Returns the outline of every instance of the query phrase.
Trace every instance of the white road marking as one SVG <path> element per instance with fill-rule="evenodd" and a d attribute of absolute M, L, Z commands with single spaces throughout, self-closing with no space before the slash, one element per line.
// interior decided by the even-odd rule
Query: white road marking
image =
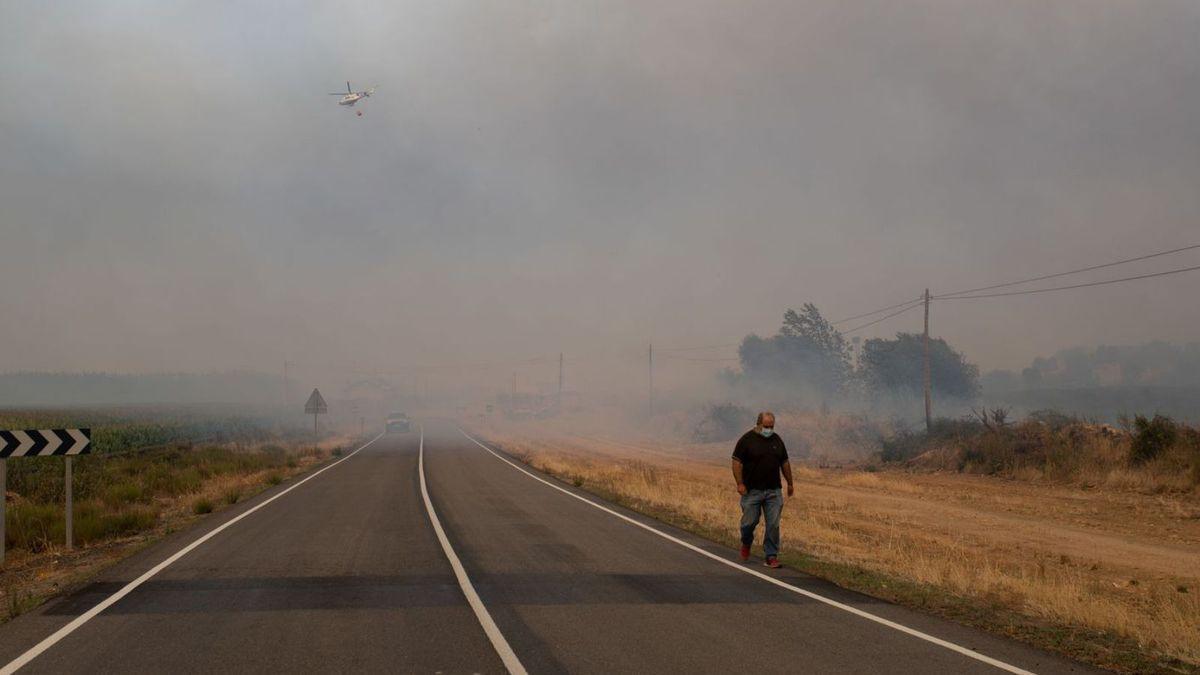
<path fill-rule="evenodd" d="M 124 597 L 151 578 L 202 544 L 239 521 L 254 513 L 312 479 L 347 460 L 382 437 L 381 434 L 341 459 L 317 471 L 277 494 L 212 530 L 158 564 L 89 610 L 55 632 L 0 669 L 0 675 L 8 675 L 15 672 Z"/>
<path fill-rule="evenodd" d="M 501 461 L 530 477 L 569 496 L 699 554 L 732 568 L 759 578 L 776 586 L 866 619 L 993 666 L 1002 670 L 1020 675 L 1036 675 L 1029 671 L 982 654 L 970 649 L 889 620 L 790 584 L 753 569 L 726 559 L 581 496 L 542 478 L 504 457 L 460 429 L 463 435 Z"/>
<path fill-rule="evenodd" d="M 508 672 L 513 675 L 527 675 L 527 671 L 517 657 L 476 592 L 467 574 L 446 535 L 430 499 L 426 482 L 423 460 L 423 426 L 421 431 L 418 462 L 420 487 L 425 506 L 440 544 L 453 569 L 463 593 Z"/>

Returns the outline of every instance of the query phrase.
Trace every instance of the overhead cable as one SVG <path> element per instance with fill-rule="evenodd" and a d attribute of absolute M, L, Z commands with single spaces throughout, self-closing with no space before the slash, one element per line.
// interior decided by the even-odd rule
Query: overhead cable
<path fill-rule="evenodd" d="M 936 296 L 932 299 L 947 300 L 976 299 L 1044 293 L 1111 284 L 1123 282 L 1165 276 L 1186 272 L 1200 270 L 1200 265 L 1158 272 L 1107 280 L 1063 286 L 1028 290 L 985 294 Z"/>
<path fill-rule="evenodd" d="M 1167 255 L 1200 248 L 1200 244 L 1196 244 L 1140 256 L 1072 270 L 1053 274 L 1044 275 L 1016 281 L 964 290 L 942 294 L 936 297 L 944 299 L 955 296 L 1002 288 L 1056 278 L 1084 272 L 1096 270 Z"/>

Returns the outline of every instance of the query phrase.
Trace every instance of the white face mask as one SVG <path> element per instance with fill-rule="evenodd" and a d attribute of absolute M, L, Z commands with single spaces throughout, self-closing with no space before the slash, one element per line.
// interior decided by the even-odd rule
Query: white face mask
<path fill-rule="evenodd" d="M 760 432 L 763 437 L 769 438 L 773 433 L 773 428 L 762 428 L 761 432 Z"/>

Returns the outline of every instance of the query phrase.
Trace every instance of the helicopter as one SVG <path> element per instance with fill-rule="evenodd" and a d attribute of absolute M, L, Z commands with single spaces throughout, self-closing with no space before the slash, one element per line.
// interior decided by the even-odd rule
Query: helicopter
<path fill-rule="evenodd" d="M 331 93 L 328 95 L 336 95 L 342 97 L 338 102 L 339 105 L 346 106 L 354 106 L 357 102 L 374 94 L 377 86 L 363 91 L 354 92 L 349 81 L 347 81 L 347 92 L 343 93 L 341 92 Z"/>

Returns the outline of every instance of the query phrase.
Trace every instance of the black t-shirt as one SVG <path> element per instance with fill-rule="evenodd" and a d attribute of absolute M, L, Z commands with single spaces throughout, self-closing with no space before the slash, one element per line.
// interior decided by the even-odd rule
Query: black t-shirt
<path fill-rule="evenodd" d="M 772 434 L 769 438 L 752 429 L 744 434 L 737 442 L 732 457 L 740 462 L 743 468 L 743 481 L 748 489 L 781 489 L 780 473 L 783 464 L 789 460 L 784 443 L 778 434 Z"/>

